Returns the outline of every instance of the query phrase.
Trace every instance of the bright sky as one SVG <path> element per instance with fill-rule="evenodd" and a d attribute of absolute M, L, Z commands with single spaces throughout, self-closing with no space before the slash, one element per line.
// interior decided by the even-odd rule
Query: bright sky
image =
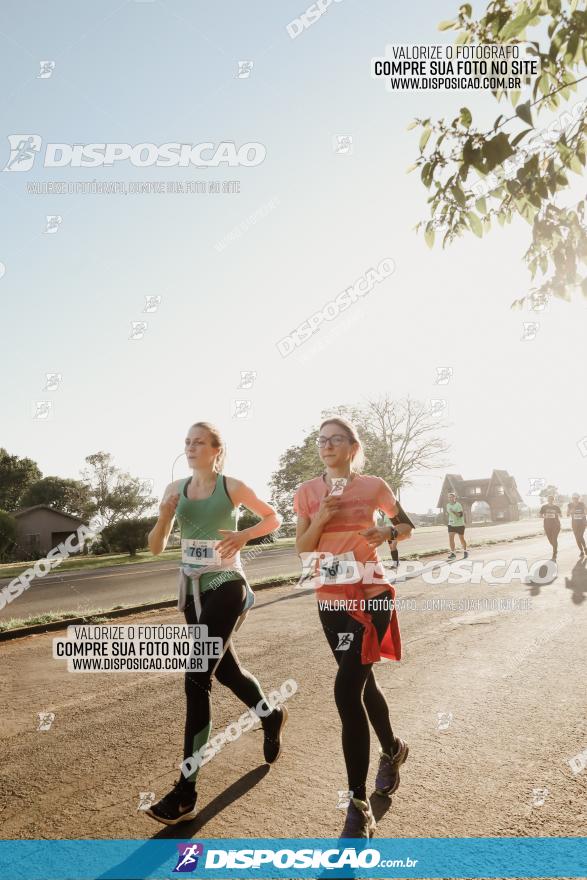
<path fill-rule="evenodd" d="M 40 168 L 0 173 L 3 226 L 0 242 L 3 361 L 1 444 L 12 454 L 34 458 L 45 475 L 78 477 L 86 456 L 101 449 L 112 453 L 118 466 L 164 489 L 190 423 L 206 418 L 219 424 L 228 442 L 227 473 L 245 480 L 262 495 L 281 454 L 317 423 L 322 410 L 383 395 L 447 400 L 451 470 L 469 478 L 488 476 L 494 467 L 510 470 L 526 496 L 531 478 L 544 478 L 566 492 L 587 492 L 587 414 L 585 408 L 585 302 L 553 303 L 542 313 L 510 311 L 510 303 L 527 292 L 531 282 L 520 257 L 529 240 L 523 220 L 480 241 L 469 234 L 446 251 L 430 250 L 412 228 L 426 213 L 426 194 L 416 174 L 404 173 L 417 154 L 418 133 L 405 131 L 412 117 L 456 113 L 463 104 L 488 123 L 502 110 L 480 93 L 390 93 L 370 76 L 370 58 L 384 54 L 386 43 L 439 43 L 453 40 L 435 26 L 453 15 L 459 3 L 441 0 L 391 5 L 383 0 L 333 2 L 319 20 L 292 40 L 285 27 L 306 8 L 304 2 L 204 4 L 186 0 L 38 4 L 24 0 L 4 8 L 0 21 L 0 65 L 2 74 L 0 164 L 10 159 L 8 135 L 38 134 L 45 143 L 262 143 L 267 158 L 255 167 L 133 168 L 127 160 L 109 168 Z M 240 181 L 240 194 L 33 194 L 26 191 L 30 182 L 175 181 Z M 395 261 L 394 273 L 288 357 L 281 356 L 276 343 L 384 258 Z M 435 506 L 444 471 L 426 474 L 401 496 L 411 511 Z M 237 238 L 215 246 L 260 208 L 263 214 Z M 352 155 L 335 154 L 332 143 L 340 136 L 352 137 Z M 522 340 L 524 321 L 540 323 L 535 339 Z M 47 215 L 63 217 L 56 234 L 44 233 Z M 440 367 L 453 368 L 448 386 L 434 384 Z M 56 62 L 51 77 L 37 78 L 42 59 Z M 238 389 L 243 371 L 257 372 L 252 388 Z M 146 296 L 162 298 L 155 312 L 144 314 Z M 42 401 L 53 404 L 47 419 L 33 417 Z M 56 390 L 46 389 L 46 373 L 62 374 Z M 254 62 L 249 76 L 236 77 L 239 61 Z M 130 338 L 132 322 L 147 322 L 141 338 Z M 249 401 L 246 418 L 234 417 L 239 400 Z M 185 459 L 179 460 L 173 476 L 187 475 Z"/>

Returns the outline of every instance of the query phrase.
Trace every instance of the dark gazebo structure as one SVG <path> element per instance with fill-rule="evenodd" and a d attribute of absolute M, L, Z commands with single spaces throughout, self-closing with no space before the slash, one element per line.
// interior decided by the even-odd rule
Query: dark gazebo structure
<path fill-rule="evenodd" d="M 481 501 L 485 502 L 489 507 L 492 522 L 504 522 L 515 521 L 519 519 L 519 505 L 523 500 L 517 488 L 515 479 L 506 470 L 493 470 L 491 477 L 474 480 L 464 480 L 460 474 L 447 474 L 444 479 L 443 484 L 437 506 L 445 512 L 449 493 L 453 491 L 464 508 L 465 522 L 469 525 L 472 521 L 472 508 L 475 503 Z"/>

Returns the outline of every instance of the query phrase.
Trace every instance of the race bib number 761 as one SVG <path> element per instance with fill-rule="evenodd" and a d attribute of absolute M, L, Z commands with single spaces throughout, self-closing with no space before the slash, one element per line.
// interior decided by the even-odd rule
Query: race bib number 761
<path fill-rule="evenodd" d="M 194 566 L 206 566 L 221 564 L 221 557 L 216 547 L 218 540 L 182 539 L 181 543 L 182 549 L 182 563 Z"/>

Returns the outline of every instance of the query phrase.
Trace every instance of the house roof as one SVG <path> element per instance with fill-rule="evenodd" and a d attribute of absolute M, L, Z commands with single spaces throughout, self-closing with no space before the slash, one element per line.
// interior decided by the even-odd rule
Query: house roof
<path fill-rule="evenodd" d="M 76 522 L 78 525 L 83 523 L 83 520 L 78 517 L 56 509 L 44 504 L 39 504 L 13 512 L 11 515 L 17 518 L 36 510 L 44 509 L 60 516 L 68 518 Z"/>
<path fill-rule="evenodd" d="M 464 480 L 460 474 L 447 474 L 444 479 L 437 507 L 442 507 L 445 498 L 449 491 L 454 491 L 457 497 L 462 497 L 466 494 L 465 489 L 473 485 L 477 485 L 487 489 L 485 495 L 490 495 L 492 485 L 496 485 L 503 486 L 505 495 L 511 503 L 518 503 L 523 501 L 522 497 L 518 491 L 514 477 L 509 474 L 506 470 L 494 469 L 490 478 Z"/>
<path fill-rule="evenodd" d="M 496 482 L 504 487 L 504 491 L 510 502 L 515 503 L 521 502 L 524 500 L 517 489 L 515 479 L 505 470 L 494 470 L 492 476 L 491 480 Z"/>

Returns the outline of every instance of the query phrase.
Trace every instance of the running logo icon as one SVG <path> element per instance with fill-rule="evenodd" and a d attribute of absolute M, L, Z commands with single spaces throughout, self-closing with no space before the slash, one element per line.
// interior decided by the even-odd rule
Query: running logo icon
<path fill-rule="evenodd" d="M 177 844 L 179 854 L 177 863 L 173 870 L 174 873 L 187 873 L 192 872 L 197 868 L 199 857 L 203 855 L 203 844 L 183 844 Z"/>
<path fill-rule="evenodd" d="M 338 790 L 338 799 L 336 807 L 338 809 L 346 809 L 349 807 L 351 798 L 353 797 L 353 791 L 349 790 Z"/>
<path fill-rule="evenodd" d="M 250 413 L 252 401 L 248 400 L 238 400 L 234 399 L 233 402 L 233 418 L 248 418 Z"/>
<path fill-rule="evenodd" d="M 35 401 L 34 403 L 33 420 L 47 420 L 51 416 L 52 406 L 52 401 Z"/>
<path fill-rule="evenodd" d="M 333 150 L 336 155 L 352 155 L 353 151 L 353 137 L 350 135 L 337 135 L 333 137 Z"/>
<path fill-rule="evenodd" d="M 139 340 L 143 338 L 148 327 L 148 323 L 144 321 L 132 321 L 131 324 L 131 333 L 128 339 L 135 340 Z"/>
<path fill-rule="evenodd" d="M 241 379 L 239 384 L 238 389 L 248 390 L 252 388 L 254 383 L 257 376 L 257 371 L 248 370 L 246 371 L 241 371 Z"/>
<path fill-rule="evenodd" d="M 144 313 L 152 313 L 156 312 L 160 304 L 162 299 L 160 295 L 146 295 L 145 298 L 146 302 L 144 310 L 143 309 Z"/>
<path fill-rule="evenodd" d="M 546 487 L 546 480 L 543 478 L 530 478 L 528 495 L 536 496 L 540 494 L 540 491 Z"/>
<path fill-rule="evenodd" d="M 62 222 L 62 215 L 46 215 L 46 227 L 44 232 L 48 234 L 55 234 L 58 230 Z"/>
<path fill-rule="evenodd" d="M 543 806 L 549 793 L 549 788 L 533 788 L 533 796 L 532 805 L 535 807 L 539 807 Z"/>
<path fill-rule="evenodd" d="M 447 401 L 444 399 L 429 399 L 429 412 L 431 416 L 437 416 L 446 415 L 447 407 Z"/>
<path fill-rule="evenodd" d="M 249 78 L 253 67 L 255 62 L 248 60 L 238 61 L 238 70 L 236 76 L 238 78 L 244 79 L 245 78 Z"/>
<path fill-rule="evenodd" d="M 452 712 L 437 712 L 437 730 L 442 731 L 448 730 L 452 722 L 453 718 Z"/>
<path fill-rule="evenodd" d="M 137 811 L 143 810 L 147 810 L 155 801 L 155 797 L 156 797 L 154 792 L 139 792 L 139 805 Z"/>
<path fill-rule="evenodd" d="M 338 642 L 336 650 L 344 651 L 349 650 L 351 643 L 354 638 L 354 633 L 350 632 L 345 632 L 341 633 L 338 633 Z"/>
<path fill-rule="evenodd" d="M 60 384 L 62 379 L 62 374 L 58 373 L 46 373 L 46 384 L 43 390 L 53 391 L 58 390 Z"/>
<path fill-rule="evenodd" d="M 447 385 L 453 377 L 453 367 L 436 367 L 437 377 L 434 384 L 441 385 Z"/>
<path fill-rule="evenodd" d="M 39 135 L 8 135 L 11 152 L 9 159 L 3 171 L 29 171 L 33 166 L 37 153 L 40 151 L 42 140 Z"/>
<path fill-rule="evenodd" d="M 537 335 L 540 325 L 538 322 L 523 322 L 523 330 L 521 340 L 524 341 L 530 341 L 535 339 Z"/>
<path fill-rule="evenodd" d="M 51 712 L 40 712 L 37 713 L 39 720 L 39 725 L 37 728 L 38 731 L 47 731 L 51 729 L 51 726 L 55 718 L 55 713 Z"/>
<path fill-rule="evenodd" d="M 46 79 L 51 77 L 56 65 L 55 61 L 44 60 L 46 61 L 40 61 L 40 71 L 36 78 L 41 78 Z"/>

